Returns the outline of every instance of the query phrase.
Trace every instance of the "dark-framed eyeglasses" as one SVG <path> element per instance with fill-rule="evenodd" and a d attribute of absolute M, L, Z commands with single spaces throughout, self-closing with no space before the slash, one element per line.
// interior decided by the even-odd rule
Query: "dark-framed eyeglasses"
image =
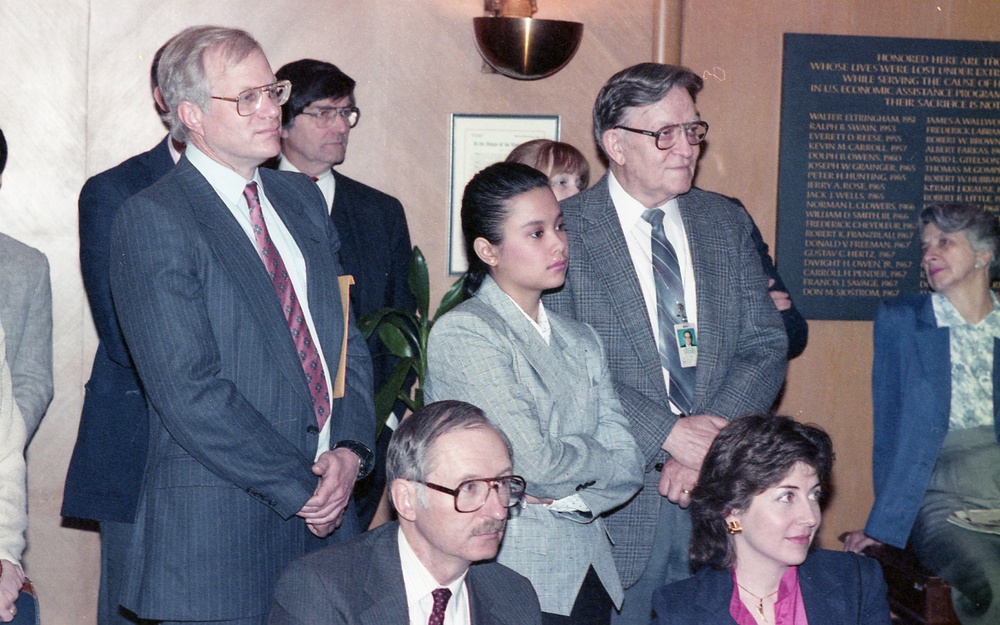
<path fill-rule="evenodd" d="M 479 511 L 486 503 L 490 492 L 495 490 L 501 505 L 506 508 L 511 508 L 519 504 L 524 498 L 526 487 L 525 478 L 515 475 L 492 478 L 484 478 L 462 481 L 454 490 L 437 484 L 418 480 L 414 481 L 434 490 L 453 496 L 455 511 L 462 513 L 469 513 Z"/>
<path fill-rule="evenodd" d="M 314 111 L 309 111 L 303 110 L 300 114 L 309 116 L 313 118 L 315 125 L 319 128 L 326 128 L 332 125 L 338 116 L 344 120 L 349 128 L 354 128 L 358 123 L 360 116 L 360 109 L 354 105 L 347 107 L 320 107 Z"/>
<path fill-rule="evenodd" d="M 265 93 L 267 94 L 271 102 L 279 107 L 287 102 L 290 96 L 292 86 L 290 81 L 282 80 L 263 86 L 247 89 L 241 92 L 235 97 L 209 96 L 213 99 L 237 103 L 237 113 L 241 116 L 251 116 L 259 110 Z"/>
<path fill-rule="evenodd" d="M 676 144 L 682 132 L 689 145 L 698 145 L 704 141 L 709 129 L 708 123 L 703 121 L 695 121 L 679 124 L 672 124 L 655 131 L 644 130 L 618 125 L 614 126 L 614 128 L 653 137 L 655 138 L 657 148 L 661 150 L 668 150 Z"/>

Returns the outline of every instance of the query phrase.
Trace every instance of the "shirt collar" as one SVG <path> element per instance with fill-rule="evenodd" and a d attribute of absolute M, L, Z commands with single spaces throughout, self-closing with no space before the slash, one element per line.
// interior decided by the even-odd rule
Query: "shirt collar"
<path fill-rule="evenodd" d="M 951 302 L 941 293 L 932 293 L 932 303 L 935 315 L 935 319 L 938 327 L 958 327 L 965 326 L 985 329 L 992 336 L 1000 337 L 1000 303 L 995 293 L 990 292 L 993 308 L 982 321 L 975 325 L 967 323 Z"/>
<path fill-rule="evenodd" d="M 192 144 L 188 144 L 185 150 L 185 155 L 191 163 L 206 179 L 220 197 L 230 206 L 238 205 L 243 196 L 243 192 L 246 186 L 250 181 L 242 178 L 242 176 L 210 158 Z M 263 194 L 258 168 L 254 168 L 252 180 L 258 182 L 259 192 Z"/>
<path fill-rule="evenodd" d="M 642 218 L 647 209 L 644 205 L 633 197 L 624 189 L 611 171 L 608 170 L 608 180 L 609 192 L 624 233 L 630 232 L 638 223 L 646 224 L 642 227 L 648 230 L 651 226 Z M 667 217 L 673 219 L 673 215 L 679 211 L 676 197 L 672 198 L 658 207 L 664 211 Z"/>
<path fill-rule="evenodd" d="M 406 591 L 408 595 L 414 597 L 419 600 L 430 596 L 433 590 L 442 587 L 419 559 L 408 542 L 400 526 L 397 531 L 398 535 L 399 552 Z M 446 587 L 452 592 L 452 601 L 457 598 L 460 592 L 464 592 L 464 584 L 468 569 Z"/>
<path fill-rule="evenodd" d="M 279 171 L 288 171 L 298 173 L 303 173 L 288 159 L 282 154 L 279 159 L 278 168 Z M 326 168 L 320 175 L 314 178 L 318 182 L 322 182 L 327 180 L 333 178 L 333 173 L 332 168 Z"/>

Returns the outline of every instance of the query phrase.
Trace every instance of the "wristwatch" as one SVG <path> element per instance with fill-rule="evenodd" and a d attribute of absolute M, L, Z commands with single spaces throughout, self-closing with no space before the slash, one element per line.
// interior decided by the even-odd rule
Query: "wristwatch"
<path fill-rule="evenodd" d="M 333 449 L 345 448 L 355 454 L 360 458 L 360 463 L 357 476 L 356 481 L 360 481 L 369 475 L 374 467 L 374 453 L 366 446 L 359 442 L 351 440 L 342 440 L 334 445 Z"/>

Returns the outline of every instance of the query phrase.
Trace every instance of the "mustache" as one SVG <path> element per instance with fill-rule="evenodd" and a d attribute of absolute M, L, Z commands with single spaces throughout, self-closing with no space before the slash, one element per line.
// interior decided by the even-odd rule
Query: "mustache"
<path fill-rule="evenodd" d="M 506 522 L 505 520 L 493 520 L 487 522 L 473 530 L 472 535 L 474 536 L 499 532 L 503 532 L 505 528 Z"/>

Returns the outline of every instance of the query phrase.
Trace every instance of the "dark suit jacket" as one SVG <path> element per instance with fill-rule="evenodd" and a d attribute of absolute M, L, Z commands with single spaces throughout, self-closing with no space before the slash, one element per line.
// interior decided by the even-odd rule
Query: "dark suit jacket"
<path fill-rule="evenodd" d="M 799 581 L 809 625 L 889 625 L 890 619 L 886 585 L 877 561 L 857 554 L 824 550 L 816 550 L 799 567 Z M 653 594 L 653 609 L 656 615 L 652 625 L 734 625 L 735 621 L 730 614 L 729 607 L 733 591 L 731 571 L 704 567 L 696 576 L 659 588 Z"/>
<path fill-rule="evenodd" d="M 660 447 L 678 418 L 670 410 L 660 361 L 642 292 L 609 190 L 607 173 L 594 187 L 562 202 L 569 245 L 569 266 L 564 289 L 546 297 L 546 305 L 561 314 L 592 325 L 603 340 L 614 384 L 645 463 L 644 489 L 631 502 L 608 518 L 609 531 L 615 544 L 614 555 L 625 588 L 633 585 L 646 567 L 663 498 L 656 492 L 660 474 L 655 467 L 667 457 Z M 695 189 L 678 198 L 691 253 L 697 290 L 699 358 L 692 414 L 713 414 L 729 419 L 769 409 L 783 381 L 786 365 L 787 338 L 778 313 L 767 293 L 766 280 L 750 237 L 752 223 L 744 208 L 717 194 Z"/>
<path fill-rule="evenodd" d="M 150 404 L 150 449 L 120 603 L 141 617 L 159 620 L 224 620 L 267 613 L 274 584 L 285 565 L 313 545 L 302 520 L 294 515 L 312 495 L 318 480 L 311 472 L 318 436 L 312 402 L 280 303 L 254 246 L 209 183 L 185 157 L 161 180 L 125 203 L 114 223 L 111 248 L 111 286 L 121 325 Z M 306 264 L 310 310 L 331 376 L 337 369 L 344 327 L 337 277 L 342 273 L 336 257 L 337 239 L 317 188 L 307 177 L 261 169 L 262 188 L 299 247 Z M 372 448 L 374 429 L 370 359 L 362 338 L 352 323 L 348 341 L 346 397 L 335 401 L 330 419 L 331 443 L 351 439 Z"/>
<path fill-rule="evenodd" d="M 805 319 L 793 303 L 789 309 L 780 312 L 788 340 L 788 347 L 787 356 L 789 360 L 798 356 L 805 350 L 808 339 L 808 325 Z M 789 292 L 784 284 L 770 255 L 768 246 L 764 241 L 758 227 L 754 222 L 751 234 L 751 239 L 760 258 L 763 270 L 767 278 L 774 280 L 774 284 L 770 287 L 769 291 Z"/>
<path fill-rule="evenodd" d="M 154 183 L 174 166 L 168 147 L 169 138 L 165 138 L 157 146 L 89 179 L 82 189 L 79 201 L 80 257 L 82 274 L 93 318 L 100 339 L 86 391 L 77 440 L 68 470 L 61 513 L 64 516 L 116 522 L 132 522 L 136 512 L 148 446 L 148 431 L 146 401 L 112 305 L 109 252 L 112 223 L 121 205 L 130 197 Z"/>
<path fill-rule="evenodd" d="M 412 248 L 403 206 L 396 198 L 334 171 L 335 189 L 331 215 L 340 238 L 339 257 L 345 273 L 354 275 L 356 282 L 351 291 L 351 303 L 354 314 L 359 318 L 381 308 L 389 307 L 411 311 L 415 310 L 415 302 L 409 287 L 408 276 Z M 367 528 L 376 512 L 385 483 L 384 461 L 391 430 L 385 428 L 377 443 L 375 469 L 368 478 L 359 482 L 355 495 L 356 510 L 362 527 Z M 374 390 L 378 391 L 397 363 L 374 333 L 368 343 L 373 360 Z M 404 407 L 400 402 L 398 408 L 401 412 Z"/>
<path fill-rule="evenodd" d="M 948 428 L 951 408 L 951 382 L 950 333 L 947 327 L 937 327 L 931 295 L 907 295 L 880 303 L 874 325 L 874 358 L 872 375 L 874 422 L 873 469 L 875 500 L 865 528 L 866 535 L 901 548 L 906 545 Z M 1000 340 L 994 339 L 993 399 L 994 421 L 1000 442 Z"/>
<path fill-rule="evenodd" d="M 398 523 L 385 524 L 347 543 L 333 546 L 311 554 L 293 563 L 282 577 L 276 590 L 268 625 L 381 625 L 409 623 L 409 615 L 398 549 Z M 526 578 L 499 564 L 491 562 L 471 565 L 466 577 L 472 625 L 537 625 L 541 623 L 541 613 L 535 592 Z"/>

